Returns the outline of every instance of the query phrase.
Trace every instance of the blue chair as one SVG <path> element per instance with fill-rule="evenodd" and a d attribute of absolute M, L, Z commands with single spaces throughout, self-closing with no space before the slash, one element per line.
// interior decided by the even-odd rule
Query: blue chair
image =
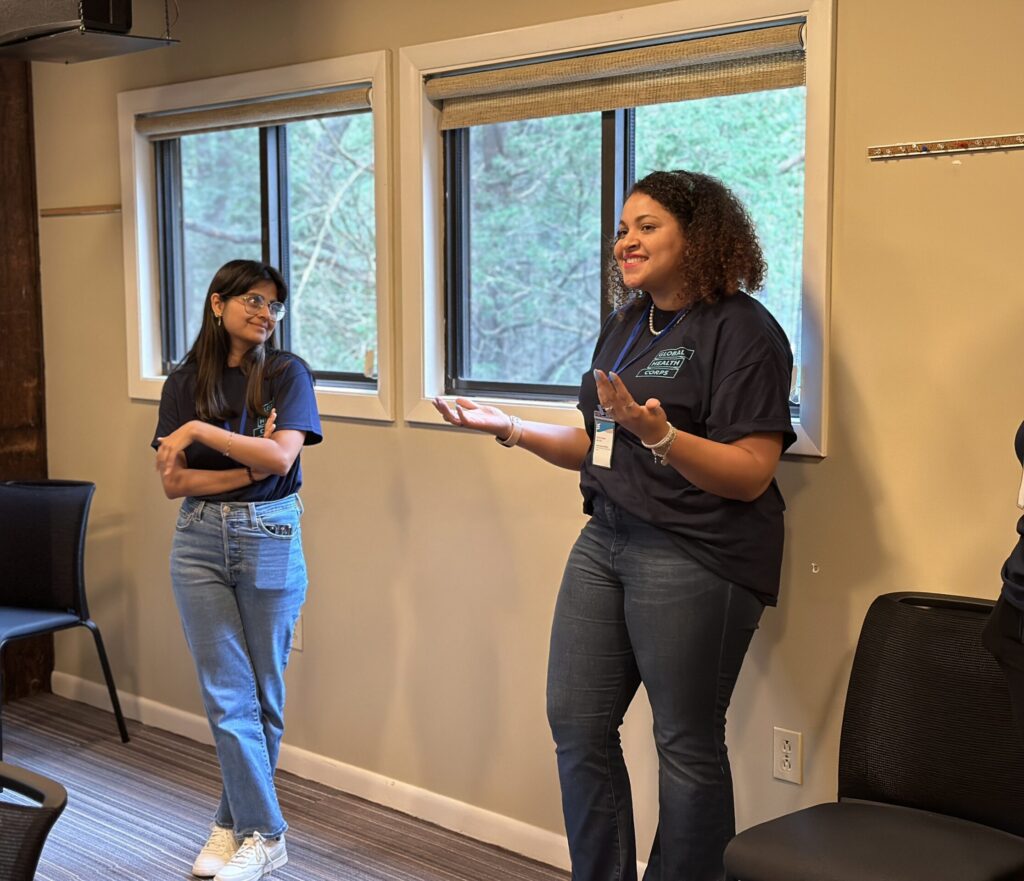
<path fill-rule="evenodd" d="M 93 635 L 122 741 L 127 743 L 129 738 L 100 631 L 89 615 L 84 582 L 84 551 L 87 520 L 95 485 L 89 482 L 58 480 L 10 482 L 0 484 L 0 595 L 0 709 L 2 713 L 3 675 L 3 649 L 11 640 L 48 633 L 77 626 L 87 627 Z M 2 727 L 0 723 L 0 759 L 2 755 Z"/>

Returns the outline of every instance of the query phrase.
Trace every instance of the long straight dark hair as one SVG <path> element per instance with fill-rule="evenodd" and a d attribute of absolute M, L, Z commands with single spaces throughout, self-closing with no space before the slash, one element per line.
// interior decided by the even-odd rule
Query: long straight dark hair
<path fill-rule="evenodd" d="M 269 264 L 253 260 L 231 260 L 218 269 L 210 283 L 205 300 L 200 330 L 182 365 L 195 365 L 197 375 L 195 398 L 197 416 L 204 421 L 216 420 L 221 421 L 239 415 L 233 412 L 224 395 L 222 380 L 230 349 L 230 337 L 226 329 L 216 321 L 211 302 L 212 295 L 216 293 L 224 300 L 245 294 L 260 282 L 269 281 L 275 285 L 279 302 L 284 303 L 288 295 L 287 286 L 280 272 Z M 251 413 L 260 414 L 264 405 L 263 380 L 274 376 L 283 366 L 283 359 L 276 358 L 277 348 L 272 335 L 265 343 L 255 346 L 246 353 L 240 366 L 247 379 L 246 406 Z"/>

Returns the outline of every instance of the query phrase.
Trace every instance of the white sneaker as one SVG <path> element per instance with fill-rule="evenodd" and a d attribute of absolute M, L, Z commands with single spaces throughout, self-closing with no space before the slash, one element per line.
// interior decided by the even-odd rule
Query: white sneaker
<path fill-rule="evenodd" d="M 284 836 L 274 839 L 266 839 L 256 831 L 251 837 L 247 837 L 231 858 L 216 875 L 214 881 L 256 881 L 286 863 L 288 859 Z"/>
<path fill-rule="evenodd" d="M 193 863 L 192 874 L 197 877 L 204 878 L 213 878 L 228 862 L 239 848 L 237 841 L 232 830 L 215 824 L 211 828 L 210 836 Z"/>

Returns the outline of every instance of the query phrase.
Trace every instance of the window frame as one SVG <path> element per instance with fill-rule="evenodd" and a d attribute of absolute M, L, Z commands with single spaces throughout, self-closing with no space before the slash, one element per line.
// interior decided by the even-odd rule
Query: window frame
<path fill-rule="evenodd" d="M 439 127 L 440 111 L 425 97 L 424 77 L 459 69 L 590 50 L 644 40 L 656 40 L 804 17 L 807 23 L 807 91 L 801 349 L 801 403 L 796 442 L 787 454 L 824 457 L 827 444 L 828 335 L 831 211 L 834 40 L 834 0 L 721 0 L 714 4 L 677 1 L 525 28 L 403 48 L 399 50 L 400 151 L 403 314 L 406 355 L 402 377 L 406 420 L 416 424 L 436 424 L 441 420 L 429 401 L 444 392 L 446 378 L 444 149 Z M 513 398 L 484 394 L 477 397 L 522 417 L 579 426 L 574 399 L 532 400 L 523 395 Z"/>
<path fill-rule="evenodd" d="M 442 134 L 445 171 L 445 286 L 446 310 L 445 395 L 489 395 L 522 400 L 570 400 L 576 393 L 577 387 L 560 384 L 509 382 L 464 378 L 468 354 L 469 300 L 471 291 L 466 284 L 469 256 L 466 246 L 471 234 L 469 199 L 471 191 L 468 170 L 472 133 L 471 127 L 447 130 Z M 625 193 L 625 181 L 634 177 L 633 132 L 634 126 L 634 108 L 600 111 L 600 164 L 601 198 L 599 213 L 601 227 L 600 242 L 611 242 L 617 230 Z M 593 294 L 599 298 L 598 322 L 594 337 L 612 312 L 607 295 L 607 277 L 603 270 L 600 274 L 600 289 Z"/>
<path fill-rule="evenodd" d="M 167 373 L 185 354 L 190 341 L 185 334 L 186 316 L 188 306 L 182 281 L 185 263 L 183 200 L 181 156 L 181 136 L 155 141 L 157 220 L 160 245 L 162 356 L 163 372 Z M 272 125 L 244 127 L 257 130 L 259 143 L 260 230 L 262 259 L 278 269 L 291 287 L 288 139 L 286 122 Z M 307 356 L 317 382 L 368 388 L 376 386 L 376 378 L 360 373 L 326 370 Z M 279 347 L 292 350 L 293 318 L 276 325 L 274 339 Z M 352 114 L 373 114 L 371 109 L 348 111 Z M 174 352 L 178 357 L 169 359 L 168 352 Z"/>
<path fill-rule="evenodd" d="M 161 289 L 164 253 L 173 243 L 160 240 L 158 220 L 158 164 L 152 142 L 136 130 L 136 117 L 146 114 L 258 100 L 295 93 L 341 88 L 359 83 L 371 84 L 374 141 L 374 176 L 376 243 L 377 384 L 320 381 L 315 388 L 321 416 L 387 421 L 395 420 L 395 396 L 393 294 L 391 283 L 390 156 L 387 52 L 379 51 L 345 57 L 118 93 L 118 115 L 121 174 L 129 396 L 134 399 L 159 400 L 164 380 Z M 271 252 L 280 249 L 277 231 L 263 229 L 263 238 L 271 237 Z M 159 173 L 174 173 L 163 166 Z M 276 198 L 271 192 L 263 198 Z"/>

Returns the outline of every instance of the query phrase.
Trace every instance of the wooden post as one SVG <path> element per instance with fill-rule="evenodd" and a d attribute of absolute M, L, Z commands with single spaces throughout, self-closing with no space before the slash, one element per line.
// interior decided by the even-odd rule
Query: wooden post
<path fill-rule="evenodd" d="M 44 367 L 39 251 L 30 63 L 0 60 L 0 190 L 0 480 L 45 478 L 47 474 Z M 54 663 L 52 635 L 15 641 L 4 649 L 4 700 L 50 689 L 50 677 Z M 0 572 L 0 601 L 2 605 L 2 584 L 4 573 Z"/>

